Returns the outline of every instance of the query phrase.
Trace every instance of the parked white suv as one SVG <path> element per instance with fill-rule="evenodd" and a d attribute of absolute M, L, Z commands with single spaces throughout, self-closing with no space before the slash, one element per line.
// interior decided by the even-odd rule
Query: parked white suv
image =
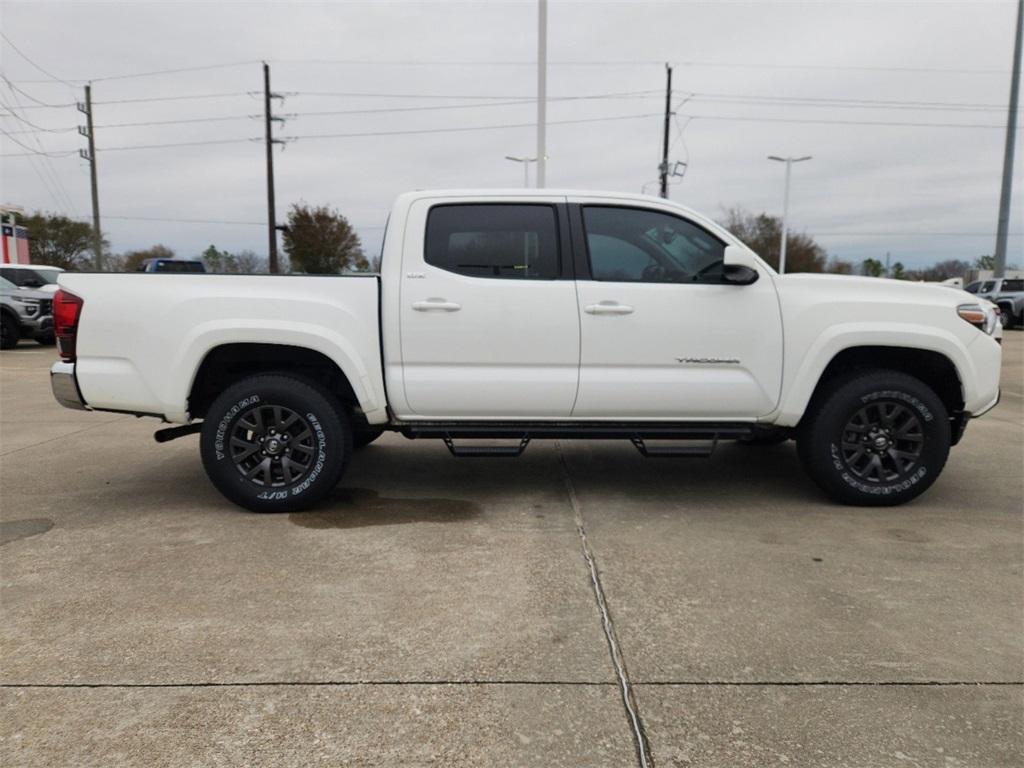
<path fill-rule="evenodd" d="M 295 510 L 317 502 L 339 481 L 352 451 L 388 429 L 412 438 L 442 438 L 455 456 L 513 455 L 535 438 L 623 438 L 649 456 L 706 454 L 718 440 L 773 441 L 795 436 L 800 457 L 811 477 L 833 498 L 855 505 L 897 504 L 916 497 L 935 481 L 970 417 L 981 415 L 998 402 L 1001 348 L 996 312 L 949 288 L 870 278 L 797 274 L 781 276 L 714 221 L 667 200 L 612 193 L 472 190 L 407 193 L 397 198 L 389 218 L 379 276 L 244 276 L 189 274 L 63 274 L 54 315 L 62 359 L 52 370 L 53 393 L 65 406 L 151 415 L 180 426 L 156 433 L 160 440 L 200 431 L 201 458 L 212 481 L 231 501 L 258 511 Z M 513 448 L 470 445 L 480 439 L 515 438 Z M 675 450 L 648 446 L 653 439 L 681 441 Z"/>
<path fill-rule="evenodd" d="M 16 347 L 21 338 L 31 338 L 45 345 L 52 345 L 55 340 L 53 328 L 52 307 L 53 292 L 20 288 L 0 275 L 0 349 L 10 349 Z"/>
<path fill-rule="evenodd" d="M 31 264 L 0 264 L 0 276 L 17 286 L 16 287 L 53 293 L 58 289 L 58 277 L 64 270 L 60 268 L 51 266 Z"/>

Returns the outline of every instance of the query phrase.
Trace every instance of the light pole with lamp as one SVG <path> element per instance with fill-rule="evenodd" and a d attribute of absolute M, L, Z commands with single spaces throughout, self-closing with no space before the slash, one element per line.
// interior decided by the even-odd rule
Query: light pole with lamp
<path fill-rule="evenodd" d="M 786 157 L 773 156 L 768 156 L 769 160 L 777 161 L 786 163 L 784 201 L 780 252 L 779 273 L 784 275 L 785 271 L 787 246 L 787 232 L 791 169 L 793 163 L 806 161 L 812 159 L 812 156 L 806 156 L 795 158 L 790 156 Z"/>
<path fill-rule="evenodd" d="M 505 159 L 515 162 L 519 162 L 523 164 L 524 172 L 524 188 L 529 188 L 529 164 L 537 162 L 537 157 L 527 157 L 505 156 Z"/>

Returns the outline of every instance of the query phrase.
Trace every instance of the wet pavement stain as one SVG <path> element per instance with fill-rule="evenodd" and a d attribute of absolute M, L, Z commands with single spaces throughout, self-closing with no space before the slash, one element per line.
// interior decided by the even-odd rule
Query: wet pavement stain
<path fill-rule="evenodd" d="M 417 499 L 380 497 L 375 490 L 356 488 L 336 489 L 329 499 L 329 507 L 289 515 L 289 522 L 299 526 L 312 529 L 343 529 L 382 525 L 395 525 L 425 522 L 457 522 L 471 519 L 480 513 L 478 504 L 463 500 L 436 498 Z"/>
<path fill-rule="evenodd" d="M 927 543 L 931 541 L 929 537 L 923 534 L 914 531 L 903 529 L 893 528 L 887 530 L 886 533 L 890 538 L 900 541 L 915 543 Z"/>
<path fill-rule="evenodd" d="M 46 518 L 32 518 L 26 519 L 0 522 L 0 546 L 5 545 L 11 542 L 48 532 L 54 525 L 53 520 Z"/>

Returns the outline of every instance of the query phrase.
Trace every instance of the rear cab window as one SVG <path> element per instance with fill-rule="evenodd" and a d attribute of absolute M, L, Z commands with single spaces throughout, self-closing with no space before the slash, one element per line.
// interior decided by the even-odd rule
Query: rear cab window
<path fill-rule="evenodd" d="M 522 280 L 555 280 L 560 274 L 559 238 L 556 207 L 549 204 L 444 204 L 431 207 L 427 220 L 424 261 L 431 266 L 470 277 Z"/>

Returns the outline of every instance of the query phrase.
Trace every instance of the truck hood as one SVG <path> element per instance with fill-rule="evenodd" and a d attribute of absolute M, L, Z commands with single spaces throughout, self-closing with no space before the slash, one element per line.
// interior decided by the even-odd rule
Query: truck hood
<path fill-rule="evenodd" d="M 892 279 L 844 275 L 798 273 L 778 276 L 776 280 L 779 290 L 784 293 L 814 291 L 823 301 L 834 295 L 838 300 L 861 296 L 870 302 L 886 301 L 949 306 L 954 308 L 963 303 L 979 303 L 979 298 L 957 287 Z"/>

